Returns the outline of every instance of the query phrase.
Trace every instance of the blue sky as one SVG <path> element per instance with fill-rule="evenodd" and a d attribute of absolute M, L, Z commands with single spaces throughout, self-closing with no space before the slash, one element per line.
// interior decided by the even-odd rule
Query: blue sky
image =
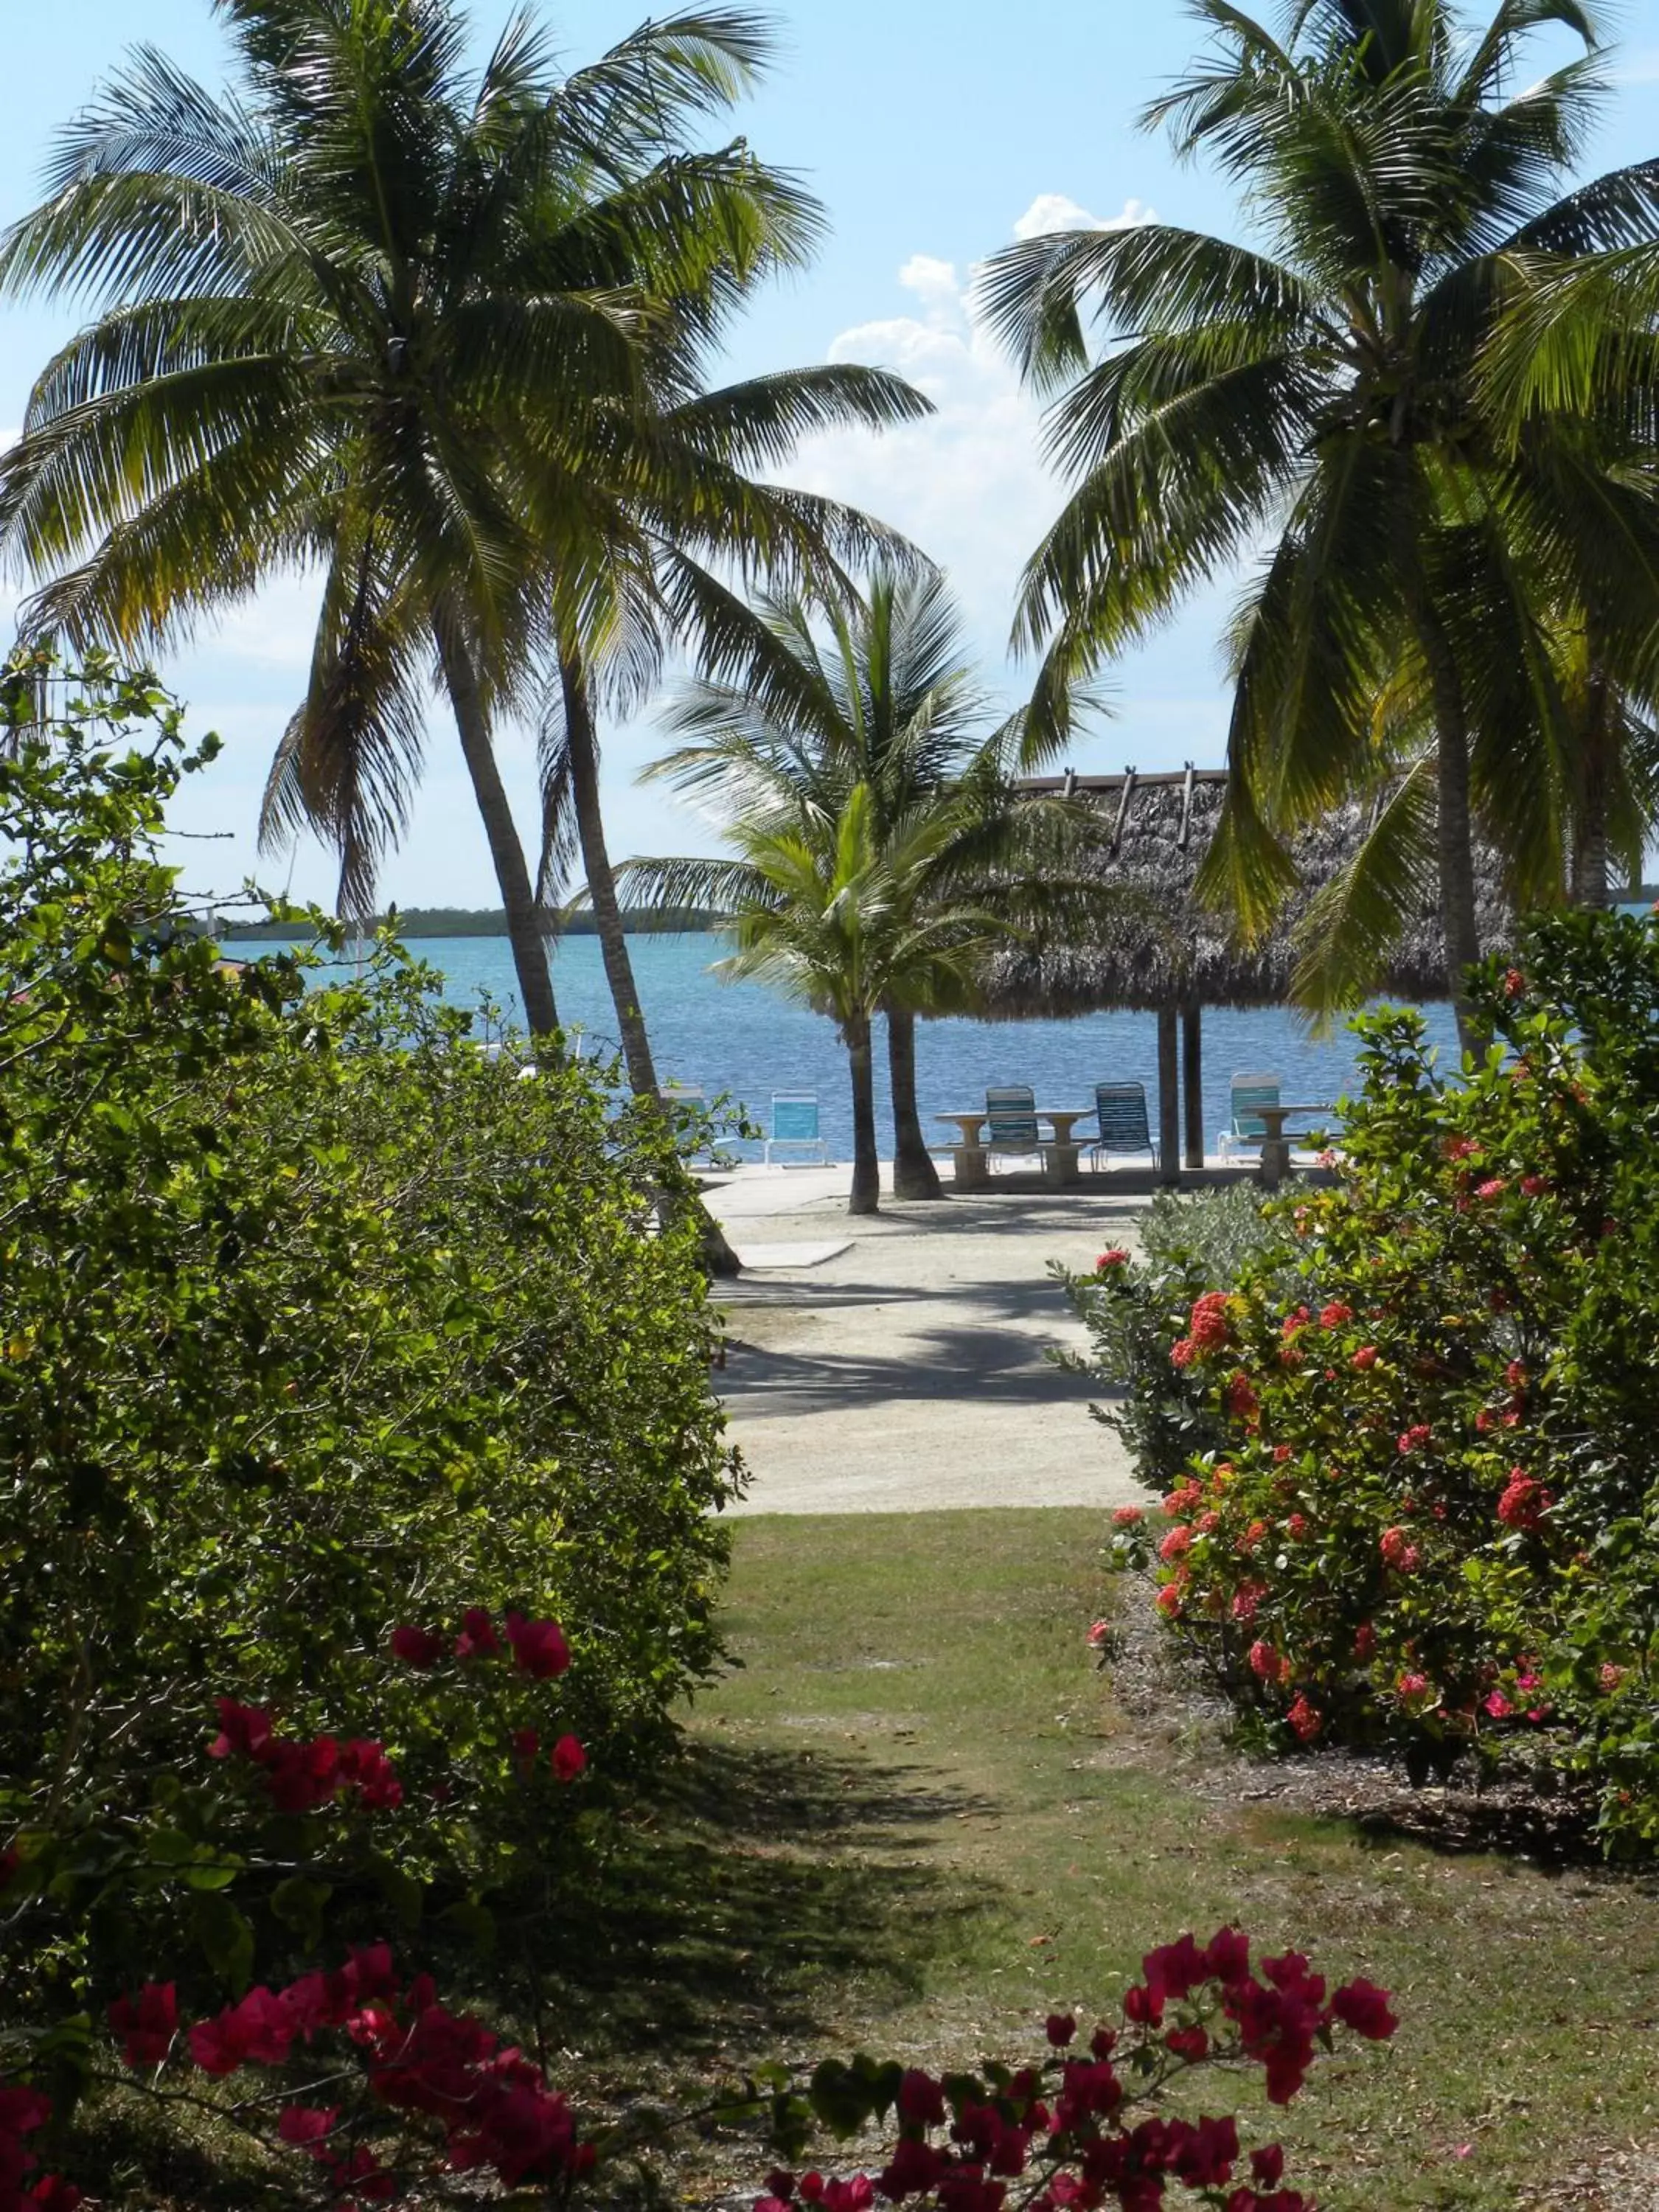
<path fill-rule="evenodd" d="M 790 474 L 857 501 L 907 530 L 951 570 L 987 666 L 1000 673 L 1015 577 L 1061 495 L 1038 458 L 1038 416 L 967 312 L 971 266 L 1022 228 L 1152 210 L 1164 220 L 1237 234 L 1242 223 L 1224 190 L 1134 129 L 1136 111 L 1194 52 L 1197 27 L 1175 0 L 799 0 L 772 10 L 782 36 L 776 72 L 737 123 L 763 157 L 800 172 L 827 207 L 831 233 L 812 270 L 763 298 L 734 337 L 734 374 L 833 357 L 884 362 L 910 374 L 939 404 L 932 423 L 882 440 L 841 435 L 813 444 Z M 190 848 L 195 887 L 232 890 L 246 874 L 327 900 L 334 878 L 326 854 L 303 845 L 290 862 L 257 859 L 252 837 L 264 769 L 304 676 L 312 595 L 298 579 L 283 582 L 164 665 L 198 727 L 217 726 L 228 749 L 211 776 L 194 782 L 184 826 L 226 833 L 220 843 Z M 0 220 L 29 206 L 52 133 L 140 35 L 211 82 L 223 68 L 223 46 L 205 0 L 61 0 L 9 12 L 7 61 L 14 96 L 0 143 Z M 1115 673 L 1116 715 L 1077 757 L 1085 769 L 1218 763 L 1226 722 L 1216 641 L 1229 596 L 1215 589 Z M 434 708 L 429 765 L 407 841 L 383 872 L 385 893 L 405 903 L 495 904 L 493 881 L 447 720 Z M 1659 0 L 1630 0 L 1601 19 L 1623 42 L 1610 64 L 1618 82 L 1585 172 L 1659 152 Z M 707 848 L 705 826 L 633 780 L 654 744 L 648 719 L 605 733 L 607 814 L 616 854 Z M 74 323 L 67 309 L 9 307 L 0 322 L 0 435 L 19 422 L 32 378 Z M 579 63 L 635 27 L 647 0 L 566 0 L 542 9 L 564 57 Z M 529 747 L 505 732 L 503 761 L 526 825 L 535 819 Z M 506 7 L 473 0 L 480 33 L 493 35 Z M 1540 69 L 1556 51 L 1543 40 L 1534 49 Z"/>

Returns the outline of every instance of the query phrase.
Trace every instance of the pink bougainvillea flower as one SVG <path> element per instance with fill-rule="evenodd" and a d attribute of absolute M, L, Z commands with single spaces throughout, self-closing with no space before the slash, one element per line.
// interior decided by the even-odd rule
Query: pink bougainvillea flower
<path fill-rule="evenodd" d="M 501 1655 L 501 1646 L 489 1613 L 481 1607 L 471 1607 L 465 1611 L 455 1645 L 456 1657 L 462 1659 L 489 1657 Z"/>
<path fill-rule="evenodd" d="M 332 2131 L 338 2119 L 338 2108 L 309 2108 L 296 2104 L 284 2106 L 279 2116 L 277 2126 L 278 2139 L 291 2147 L 316 2149 Z"/>
<path fill-rule="evenodd" d="M 1515 1709 L 1510 1699 L 1502 1692 L 1494 1689 L 1486 1695 L 1481 1702 L 1483 1710 L 1492 1718 L 1500 1720 L 1511 1717 Z"/>
<path fill-rule="evenodd" d="M 579 1740 L 572 1734 L 566 1734 L 555 1743 L 550 1756 L 550 1766 L 555 1778 L 562 1783 L 574 1782 L 585 1770 L 587 1764 L 586 1754 Z"/>
<path fill-rule="evenodd" d="M 1072 2043 L 1076 2033 L 1078 2023 L 1074 2015 L 1069 2013 L 1056 2013 L 1048 2015 L 1045 2023 L 1045 2035 L 1051 2047 L 1058 2049 L 1065 2048 Z"/>
<path fill-rule="evenodd" d="M 84 2201 L 83 2192 L 60 2175 L 48 2173 L 37 2179 L 20 2203 L 30 2212 L 76 2212 Z"/>
<path fill-rule="evenodd" d="M 208 1756 L 222 1760 L 236 1752 L 262 1763 L 268 1755 L 272 1738 L 272 1722 L 268 1711 L 246 1706 L 227 1696 L 215 1700 L 221 1733 L 208 1745 Z"/>
<path fill-rule="evenodd" d="M 1400 2023 L 1389 2008 L 1389 1993 L 1364 1978 L 1358 1978 L 1338 1988 L 1331 1999 L 1331 2009 L 1339 2021 L 1367 2039 L 1383 2040 L 1391 2037 Z"/>
<path fill-rule="evenodd" d="M 196 2024 L 190 2029 L 188 2039 L 191 2058 L 201 2070 L 213 2075 L 228 2075 L 248 2063 L 278 2063 L 286 2058 L 296 2031 L 290 2012 L 262 1984 L 250 1990 L 239 2003 L 225 2008 L 215 2019 Z"/>
<path fill-rule="evenodd" d="M 331 1736 L 322 1735 L 307 1743 L 289 1741 L 273 1741 L 267 1761 L 271 1801 L 279 1812 L 299 1814 L 319 1808 L 331 1802 L 341 1785 L 339 1743 Z"/>
<path fill-rule="evenodd" d="M 175 1984 L 148 1983 L 133 1996 L 118 1997 L 109 2005 L 107 2016 L 112 2031 L 121 2042 L 123 2063 L 131 2068 L 159 2065 L 165 2060 L 179 2026 Z"/>
<path fill-rule="evenodd" d="M 390 1641 L 390 1648 L 393 1656 L 404 1663 L 418 1669 L 431 1668 L 445 1657 L 449 1649 L 447 1639 L 439 1632 L 405 1624 L 393 1630 Z"/>
<path fill-rule="evenodd" d="M 340 1786 L 354 1789 L 359 1806 L 367 1810 L 392 1810 L 403 1802 L 403 1785 L 380 1744 L 371 1741 L 352 1740 L 341 1748 L 337 1770 Z"/>
<path fill-rule="evenodd" d="M 551 1620 L 531 1621 L 517 1612 L 508 1612 L 504 1626 L 517 1668 L 534 1679 L 544 1680 L 559 1676 L 569 1667 L 571 1654 L 560 1624 Z"/>

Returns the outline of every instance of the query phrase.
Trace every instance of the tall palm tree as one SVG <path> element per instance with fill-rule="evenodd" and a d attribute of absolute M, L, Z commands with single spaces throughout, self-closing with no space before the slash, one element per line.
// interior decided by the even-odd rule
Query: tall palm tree
<path fill-rule="evenodd" d="M 1243 187 L 1265 240 L 1255 248 L 1156 223 L 1124 232 L 1039 236 L 996 255 L 985 277 L 988 311 L 1034 385 L 1059 393 L 1049 437 L 1076 489 L 1026 570 L 1017 635 L 1046 651 L 1042 696 L 1149 630 L 1195 585 L 1273 542 L 1243 611 L 1229 744 L 1231 793 L 1203 881 L 1258 931 L 1292 878 L 1286 835 L 1342 795 L 1372 763 L 1371 705 L 1395 669 L 1409 661 L 1432 701 L 1436 860 L 1451 992 L 1476 951 L 1471 821 L 1477 813 L 1526 896 L 1555 848 L 1547 818 L 1572 732 L 1550 668 L 1549 612 L 1555 605 L 1595 606 L 1611 668 L 1638 662 L 1654 627 L 1659 537 L 1651 456 L 1631 430 L 1591 438 L 1568 411 L 1534 406 L 1522 436 L 1511 435 L 1482 377 L 1483 351 L 1537 267 L 1595 258 L 1659 233 L 1659 161 L 1636 165 L 1559 195 L 1600 99 L 1592 23 L 1577 0 L 1504 0 L 1483 31 L 1469 36 L 1451 0 L 1294 0 L 1279 38 L 1226 0 L 1194 0 L 1212 52 L 1147 111 L 1187 155 L 1208 150 Z M 1588 52 L 1520 92 L 1510 89 L 1524 34 L 1547 21 L 1574 32 Z M 1120 343 L 1095 358 L 1085 332 L 1097 313 Z"/>
<path fill-rule="evenodd" d="M 668 508 L 697 514 L 708 488 L 669 480 L 685 452 L 659 434 L 673 365 L 705 341 L 724 307 L 766 268 L 798 262 L 818 228 L 812 204 L 742 147 L 685 151 L 690 125 L 727 106 L 754 77 L 767 41 L 756 17 L 720 8 L 647 25 L 589 69 L 557 79 L 530 19 L 515 15 L 476 77 L 464 67 L 466 21 L 452 0 L 215 0 L 240 59 L 239 89 L 217 99 L 145 48 L 64 135 L 44 203 L 0 241 L 0 289 L 91 294 L 99 313 L 36 381 L 21 438 L 0 465 L 0 554 L 46 584 L 28 611 L 36 629 L 155 642 L 245 597 L 276 571 L 321 567 L 325 584 L 309 685 L 272 769 L 266 826 L 320 825 L 341 852 L 343 908 L 368 905 L 377 860 L 402 828 L 422 764 L 433 669 L 453 712 L 500 886 L 527 1023 L 536 1035 L 557 1027 L 541 911 L 492 742 L 503 714 L 526 704 L 548 620 L 550 567 L 591 561 L 617 486 L 648 490 L 659 467 Z"/>
<path fill-rule="evenodd" d="M 717 915 L 736 939 L 736 950 L 714 970 L 726 978 L 764 981 L 834 1019 L 848 1050 L 855 1150 L 848 1212 L 861 1215 L 878 1210 L 879 1172 L 873 1096 L 872 1032 L 878 1012 L 896 1001 L 911 1007 L 962 1000 L 993 947 L 1008 939 L 1007 921 L 989 908 L 939 892 L 939 873 L 954 841 L 971 817 L 973 801 L 954 797 L 924 805 L 884 829 L 880 803 L 868 782 L 797 786 L 792 804 L 748 805 L 755 784 L 772 781 L 769 742 L 748 767 L 731 754 L 726 837 L 732 858 L 630 860 L 620 872 L 632 891 L 648 904 L 668 908 L 702 907 Z"/>
<path fill-rule="evenodd" d="M 669 714 L 666 726 L 685 740 L 645 773 L 673 782 L 690 797 L 730 798 L 733 780 L 749 789 L 747 803 L 763 806 L 780 797 L 776 787 L 755 780 L 757 759 L 788 764 L 782 797 L 793 809 L 810 777 L 828 811 L 855 785 L 867 792 L 874 837 L 884 841 L 899 823 L 1001 759 L 1008 748 L 999 732 L 988 755 L 988 700 L 966 651 L 961 621 L 943 577 L 934 570 L 902 574 L 878 568 L 862 601 L 831 605 L 819 620 L 799 596 L 773 595 L 757 607 L 758 629 L 747 665 L 727 681 L 706 681 L 686 694 Z M 895 1128 L 894 1194 L 905 1198 L 938 1198 L 943 1193 L 921 1124 L 915 1093 L 915 1008 L 891 994 L 884 1004 Z M 983 861 L 983 827 L 976 823 L 974 859 Z"/>

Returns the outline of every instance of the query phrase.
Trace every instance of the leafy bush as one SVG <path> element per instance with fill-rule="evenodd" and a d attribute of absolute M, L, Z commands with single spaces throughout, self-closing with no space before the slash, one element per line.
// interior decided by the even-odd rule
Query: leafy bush
<path fill-rule="evenodd" d="M 10 2021 L 47 2029 L 158 1956 L 238 1994 L 258 1964 L 315 1940 L 320 1903 L 413 1921 L 428 1882 L 436 1905 L 475 1902 L 557 1844 L 544 1793 L 526 1793 L 515 1739 L 536 1718 L 535 1670 L 509 1669 L 489 1696 L 465 1668 L 387 1665 L 388 1638 L 402 1626 L 453 1634 L 470 1607 L 565 1629 L 575 1654 L 555 1725 L 624 1759 L 661 1739 L 676 1699 L 717 1660 L 712 1614 L 734 1470 L 708 1381 L 717 1343 L 684 1174 L 659 1115 L 612 1105 L 580 1068 L 547 1066 L 534 1081 L 474 1050 L 426 973 L 382 943 L 362 975 L 307 989 L 291 957 L 230 968 L 192 927 L 154 847 L 170 792 L 211 752 L 185 753 L 175 710 L 151 684 L 99 662 L 47 727 L 33 721 L 47 665 L 13 671 L 15 750 L 0 768 L 0 1845 L 15 1832 L 4 1923 Z M 270 1711 L 283 1741 L 314 1747 L 330 1786 L 312 1806 L 228 1790 L 202 1752 L 221 1727 L 217 1698 Z"/>
<path fill-rule="evenodd" d="M 1170 1365 L 1168 1347 L 1194 1299 L 1208 1290 L 1236 1281 L 1247 1265 L 1285 1245 L 1283 1232 L 1270 1221 L 1255 1187 L 1237 1184 L 1188 1195 L 1160 1191 L 1139 1219 L 1140 1263 L 1132 1266 L 1122 1247 L 1104 1253 L 1092 1274 L 1074 1275 L 1055 1268 L 1092 1340 L 1089 1357 L 1058 1352 L 1057 1363 L 1120 1395 L 1114 1406 L 1094 1408 L 1097 1417 L 1121 1435 L 1148 1486 L 1167 1491 L 1181 1480 L 1193 1457 L 1219 1447 L 1224 1431 L 1203 1378 Z"/>
<path fill-rule="evenodd" d="M 1651 1402 L 1659 1317 L 1659 922 L 1571 913 L 1533 923 L 1516 966 L 1483 973 L 1476 1005 L 1495 1042 L 1459 1084 L 1439 1082 L 1415 1017 L 1395 1012 L 1362 1021 L 1364 1093 L 1350 1111 L 1339 1186 L 1285 1197 L 1273 1214 L 1299 1250 L 1303 1296 L 1290 1293 L 1272 1249 L 1245 1265 L 1232 1287 L 1198 1298 L 1164 1346 L 1222 1431 L 1165 1502 L 1172 1520 L 1158 1536 L 1126 1530 L 1122 1548 L 1159 1553 L 1161 1609 L 1272 1739 L 1392 1744 L 1420 1776 L 1470 1753 L 1486 1761 L 1517 1749 L 1577 1779 L 1611 1848 L 1650 1847 L 1659 1831 L 1659 1462 Z"/>

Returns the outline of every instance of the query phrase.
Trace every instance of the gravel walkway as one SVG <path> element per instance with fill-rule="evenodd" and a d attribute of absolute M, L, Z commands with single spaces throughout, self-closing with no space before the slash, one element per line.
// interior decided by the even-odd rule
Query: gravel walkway
<path fill-rule="evenodd" d="M 1133 1242 L 1138 1201 L 1087 1194 L 989 1194 L 921 1205 L 887 1201 L 873 1220 L 846 1216 L 844 1170 L 797 1180 L 741 1176 L 710 1192 L 711 1203 L 744 1259 L 764 1261 L 764 1246 L 812 1245 L 850 1237 L 850 1248 L 815 1267 L 766 1269 L 717 1288 L 732 1335 L 722 1388 L 734 1436 L 754 1478 L 742 1511 L 814 1514 L 1034 1504 L 1106 1506 L 1141 1497 L 1116 1436 L 1089 1417 L 1090 1386 L 1046 1360 L 1046 1347 L 1085 1342 L 1047 1262 L 1086 1269 L 1106 1244 Z"/>

